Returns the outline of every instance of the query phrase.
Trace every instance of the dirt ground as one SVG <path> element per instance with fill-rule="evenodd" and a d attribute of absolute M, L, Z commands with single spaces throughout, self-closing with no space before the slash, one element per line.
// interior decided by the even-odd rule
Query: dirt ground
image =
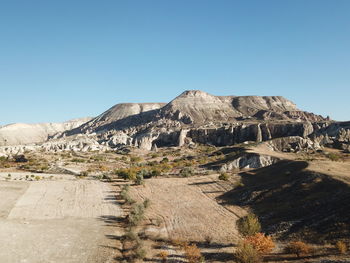
<path fill-rule="evenodd" d="M 350 155 L 342 153 L 340 150 L 328 148 L 324 148 L 326 152 L 338 154 L 344 158 L 344 160 L 334 161 L 324 158 L 326 157 L 315 156 L 309 155 L 309 157 L 314 157 L 314 159 L 307 160 L 308 164 L 307 170 L 308 170 L 320 173 L 325 174 L 336 179 L 344 182 L 350 185 Z M 277 157 L 278 158 L 286 160 L 300 160 L 304 155 L 293 153 L 288 153 L 273 151 L 263 144 L 258 145 L 260 146 L 250 148 L 248 151 L 250 152 Z"/>
<path fill-rule="evenodd" d="M 120 216 L 121 211 L 113 198 L 113 194 L 108 184 L 100 181 L 83 179 L 75 180 L 68 176 L 62 175 L 59 180 L 21 181 L 12 179 L 23 175 L 11 174 L 12 180 L 0 181 L 0 262 L 69 262 L 113 262 L 117 250 L 115 240 L 107 237 L 119 235 L 121 230 L 108 224 L 108 219 Z"/>
<path fill-rule="evenodd" d="M 210 175 L 208 176 L 196 176 L 188 178 L 167 178 L 149 179 L 144 186 L 135 186 L 131 188 L 131 193 L 134 198 L 139 201 L 149 199 L 151 204 L 146 213 L 146 217 L 149 222 L 145 227 L 145 232 L 149 239 L 157 241 L 162 240 L 169 242 L 184 241 L 196 244 L 202 248 L 208 238 L 212 244 L 211 248 L 202 250 L 203 253 L 220 255 L 220 254 L 232 254 L 234 244 L 238 244 L 239 236 L 236 226 L 236 222 L 238 218 L 246 214 L 245 210 L 237 206 L 226 207 L 222 206 L 217 202 L 216 197 L 232 188 L 234 185 L 227 182 L 218 181 L 218 175 Z M 148 261 L 156 262 L 154 256 L 162 250 L 166 250 L 173 258 L 174 262 L 181 262 L 181 251 L 158 242 L 159 249 L 151 249 L 158 246 L 149 245 Z M 159 224 L 153 223 L 160 220 Z"/>

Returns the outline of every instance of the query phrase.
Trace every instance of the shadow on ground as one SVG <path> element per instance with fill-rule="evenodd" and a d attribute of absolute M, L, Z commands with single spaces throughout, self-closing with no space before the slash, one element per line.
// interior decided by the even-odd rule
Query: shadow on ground
<path fill-rule="evenodd" d="M 328 240 L 350 237 L 350 189 L 349 185 L 323 174 L 307 171 L 308 163 L 303 161 L 290 161 L 285 160 L 270 166 L 248 172 L 241 173 L 241 180 L 244 186 L 231 190 L 218 198 L 225 203 L 231 205 L 248 206 L 252 208 L 259 218 L 262 224 L 264 232 L 271 234 L 276 234 L 279 238 L 284 239 L 292 237 L 297 237 L 311 241 L 317 241 L 321 243 Z"/>

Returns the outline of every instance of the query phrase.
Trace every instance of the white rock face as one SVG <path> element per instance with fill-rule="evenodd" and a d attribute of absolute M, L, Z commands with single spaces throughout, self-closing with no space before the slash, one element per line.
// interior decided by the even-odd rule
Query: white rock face
<path fill-rule="evenodd" d="M 277 162 L 280 159 L 271 156 L 265 155 L 261 155 L 255 154 L 247 153 L 240 156 L 234 160 L 223 165 L 220 170 L 223 171 L 228 171 L 233 169 L 254 168 L 260 168 L 264 167 L 269 166 Z"/>
<path fill-rule="evenodd" d="M 108 146 L 103 144 L 98 143 L 98 142 L 93 136 L 83 135 L 76 135 L 78 136 L 73 136 L 59 139 L 51 140 L 47 142 L 39 144 L 24 145 L 6 146 L 0 146 L 0 156 L 10 156 L 22 154 L 33 151 L 59 152 L 68 151 L 82 152 L 97 151 L 102 152 L 107 151 L 112 149 Z"/>
<path fill-rule="evenodd" d="M 21 123 L 11 124 L 0 127 L 0 146 L 4 146 L 23 145 L 27 144 L 38 143 L 46 141 L 48 137 L 77 127 L 90 120 L 92 118 L 82 118 L 60 123 L 50 123 L 28 124 Z"/>
<path fill-rule="evenodd" d="M 106 125 L 131 116 L 150 111 L 158 109 L 164 106 L 166 103 L 122 103 L 114 106 L 109 109 L 95 118 L 88 122 L 80 128 L 82 132 L 83 131 L 91 131 L 102 126 Z"/>

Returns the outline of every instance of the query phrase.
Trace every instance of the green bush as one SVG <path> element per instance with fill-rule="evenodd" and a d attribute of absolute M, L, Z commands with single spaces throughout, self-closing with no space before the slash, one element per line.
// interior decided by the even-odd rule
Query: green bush
<path fill-rule="evenodd" d="M 138 174 L 137 172 L 135 183 L 138 185 L 143 185 L 144 183 L 144 179 L 143 174 L 144 173 L 140 172 Z"/>
<path fill-rule="evenodd" d="M 168 163 L 169 161 L 170 160 L 166 157 L 165 157 L 159 162 L 162 163 Z"/>
<path fill-rule="evenodd" d="M 141 162 L 142 160 L 142 158 L 138 156 L 130 156 L 130 162 L 133 163 Z"/>
<path fill-rule="evenodd" d="M 243 242 L 238 246 L 238 247 L 234 255 L 237 262 L 242 263 L 258 263 L 262 261 L 262 259 L 258 251 L 250 244 Z"/>
<path fill-rule="evenodd" d="M 244 236 L 252 236 L 260 232 L 261 232 L 261 225 L 258 219 L 254 214 L 251 213 L 246 216 L 242 218 L 240 218 L 237 222 L 237 226 L 240 233 Z"/>
<path fill-rule="evenodd" d="M 124 199 L 126 204 L 132 204 L 136 202 L 130 197 L 129 191 L 130 187 L 129 185 L 126 185 L 122 187 L 121 194 L 120 194 L 123 199 Z"/>
<path fill-rule="evenodd" d="M 230 177 L 228 173 L 223 172 L 219 175 L 218 179 L 219 177 L 219 181 L 220 180 L 228 181 Z"/>
<path fill-rule="evenodd" d="M 194 173 L 193 169 L 189 167 L 184 167 L 186 168 L 181 169 L 180 174 L 182 177 L 189 177 L 194 175 Z"/>
<path fill-rule="evenodd" d="M 127 169 L 121 168 L 123 169 L 119 169 L 115 171 L 115 174 L 119 177 L 124 179 L 125 180 L 130 180 L 135 181 L 136 179 L 136 170 L 134 169 L 130 169 L 132 168 Z"/>
<path fill-rule="evenodd" d="M 131 209 L 128 219 L 129 222 L 131 226 L 136 226 L 144 219 L 144 215 L 145 209 L 144 204 L 134 204 Z"/>
<path fill-rule="evenodd" d="M 339 161 L 341 158 L 342 157 L 338 154 L 334 153 L 330 153 L 325 156 L 330 159 L 332 161 Z"/>

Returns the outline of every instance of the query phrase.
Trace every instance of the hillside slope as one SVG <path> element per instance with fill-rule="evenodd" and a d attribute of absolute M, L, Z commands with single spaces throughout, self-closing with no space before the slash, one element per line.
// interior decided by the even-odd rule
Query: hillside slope
<path fill-rule="evenodd" d="M 0 127 L 0 146 L 7 146 L 27 144 L 45 142 L 50 136 L 54 136 L 56 134 L 64 132 L 64 131 L 73 129 L 92 119 L 87 117 L 88 118 L 83 118 L 71 120 L 66 122 L 58 123 L 45 123 L 31 124 L 19 123 L 11 124 Z"/>

